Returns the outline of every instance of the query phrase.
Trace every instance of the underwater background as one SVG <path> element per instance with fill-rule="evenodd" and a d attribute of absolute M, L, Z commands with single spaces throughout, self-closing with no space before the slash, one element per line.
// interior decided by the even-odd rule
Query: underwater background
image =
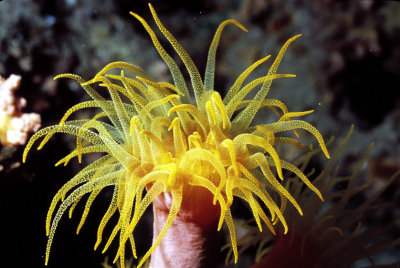
<path fill-rule="evenodd" d="M 316 110 L 306 118 L 327 138 L 333 135 L 340 141 L 354 123 L 355 131 L 340 162 L 341 172 L 349 174 L 372 141 L 374 146 L 360 175 L 365 179 L 377 178 L 376 188 L 380 186 L 400 168 L 400 3 L 396 1 L 280 1 L 276 0 L 220 1 L 215 0 L 189 1 L 150 1 L 165 24 L 189 53 L 199 68 L 200 73 L 204 73 L 208 48 L 218 24 L 226 19 L 236 19 L 248 29 L 248 34 L 229 26 L 223 33 L 217 54 L 215 88 L 222 93 L 231 86 L 237 75 L 255 61 L 269 54 L 276 55 L 285 40 L 298 33 L 304 34 L 287 52 L 279 70 L 283 73 L 294 73 L 297 77 L 274 82 L 270 92 L 271 96 L 284 101 L 291 111 Z M 170 81 L 171 77 L 165 64 L 158 55 L 142 26 L 129 14 L 129 10 L 139 14 L 154 26 L 146 1 L 85 1 L 73 0 L 55 1 L 1 0 L 0 5 L 0 75 L 5 78 L 15 73 L 23 77 L 17 94 L 27 100 L 25 111 L 41 114 L 42 126 L 55 125 L 69 107 L 88 98 L 78 84 L 65 80 L 54 81 L 53 77 L 60 73 L 75 73 L 87 79 L 92 77 L 103 67 L 111 61 L 125 61 L 139 66 L 161 81 Z M 23 146 L 0 146 L 0 267 L 44 267 L 46 214 L 54 193 L 81 168 L 75 159 L 66 167 L 54 167 L 55 163 L 73 147 L 75 140 L 67 135 L 54 136 L 44 150 L 31 152 L 25 165 L 21 163 Z M 97 228 L 113 192 L 104 191 L 95 203 L 79 237 L 74 234 L 80 217 L 63 218 L 55 237 L 49 267 L 100 267 L 105 258 L 100 251 L 93 251 Z M 379 202 L 395 204 L 388 209 L 376 210 L 366 217 L 365 224 L 386 224 L 398 218 L 400 201 L 400 179 L 396 179 L 381 196 Z M 143 254 L 152 242 L 152 213 L 148 213 L 135 232 L 139 257 Z M 380 255 L 382 263 L 400 261 L 400 249 L 397 247 Z M 247 267 L 253 263 L 254 248 L 240 255 L 237 267 Z M 317 158 L 310 163 L 316 170 L 323 170 L 326 160 Z M 249 216 L 239 207 L 233 209 L 233 215 L 240 220 Z M 389 233 L 390 239 L 400 238 L 400 226 L 397 222 L 397 230 Z M 226 249 L 221 256 L 219 267 L 224 267 Z M 268 112 L 259 116 L 268 123 Z M 83 202 L 74 213 L 79 214 L 83 209 Z M 113 256 L 115 246 L 105 253 Z M 91 116 L 82 111 L 79 116 L 86 117 Z M 253 76 L 262 73 L 262 67 Z"/>

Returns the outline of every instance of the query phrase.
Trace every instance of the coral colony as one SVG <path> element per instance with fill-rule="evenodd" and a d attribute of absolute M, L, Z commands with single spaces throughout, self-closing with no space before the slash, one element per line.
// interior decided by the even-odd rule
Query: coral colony
<path fill-rule="evenodd" d="M 15 96 L 15 91 L 20 87 L 21 77 L 17 75 L 11 75 L 6 79 L 0 76 L 0 144 L 7 146 L 25 145 L 28 138 L 28 133 L 35 132 L 40 128 L 41 122 L 40 114 L 32 113 L 22 113 L 22 109 L 26 106 L 26 99 Z"/>
<path fill-rule="evenodd" d="M 114 261 L 119 259 L 124 268 L 125 246 L 129 246 L 135 258 L 136 254 L 134 230 L 146 209 L 160 195 L 167 196 L 170 201 L 168 205 L 169 213 L 162 227 L 153 239 L 153 244 L 141 260 L 139 266 L 145 262 L 161 243 L 166 234 L 182 211 L 192 208 L 210 215 L 197 215 L 204 226 L 216 219 L 218 231 L 226 222 L 236 263 L 238 256 L 234 221 L 231 214 L 231 204 L 239 199 L 247 202 L 260 231 L 265 225 L 274 235 L 277 224 L 282 226 L 284 233 L 288 233 L 288 225 L 283 213 L 286 206 L 292 205 L 301 216 L 303 210 L 292 194 L 281 184 L 284 180 L 283 169 L 292 173 L 323 201 L 321 193 L 295 165 L 282 159 L 275 147 L 280 144 L 288 144 L 304 150 L 310 150 L 298 140 L 300 128 L 310 132 L 317 140 L 324 154 L 329 157 L 323 138 L 317 129 L 309 123 L 293 118 L 307 115 L 313 111 L 290 112 L 284 103 L 279 100 L 266 98 L 273 80 L 296 76 L 291 74 L 279 74 L 277 70 L 286 50 L 300 35 L 295 36 L 286 41 L 264 76 L 245 82 L 250 73 L 271 57 L 267 56 L 248 67 L 236 80 L 223 98 L 214 88 L 214 78 L 216 51 L 223 29 L 230 24 L 247 31 L 240 23 L 234 20 L 226 20 L 219 25 L 209 49 L 204 80 L 189 55 L 160 21 L 153 7 L 149 5 L 156 25 L 181 59 L 190 77 L 189 87 L 173 58 L 166 52 L 151 28 L 139 15 L 130 12 L 145 28 L 159 54 L 171 72 L 173 83 L 159 82 L 139 67 L 125 62 L 112 62 L 88 81 L 74 74 L 60 74 L 55 79 L 69 78 L 77 81 L 92 99 L 75 105 L 68 110 L 58 124 L 39 130 L 30 140 L 23 154 L 23 162 L 36 140 L 43 138 L 38 147 L 39 151 L 55 133 L 67 133 L 76 136 L 76 148 L 57 163 L 66 165 L 76 156 L 80 163 L 83 155 L 91 153 L 102 153 L 101 157 L 86 166 L 59 190 L 52 201 L 46 220 L 47 245 L 45 263 L 49 261 L 51 246 L 61 217 L 70 208 L 70 215 L 84 195 L 89 194 L 77 232 L 82 228 L 93 202 L 105 187 L 113 187 L 112 200 L 98 227 L 95 249 L 101 244 L 104 228 L 115 213 L 120 216 L 104 247 L 103 253 L 118 235 L 119 247 Z M 269 109 L 280 118 L 274 123 L 257 125 L 253 121 L 259 109 Z M 90 119 L 68 120 L 72 114 L 83 109 L 94 109 L 97 113 Z M 293 132 L 297 138 L 285 136 L 287 132 Z M 256 91 L 252 100 L 247 96 Z"/>

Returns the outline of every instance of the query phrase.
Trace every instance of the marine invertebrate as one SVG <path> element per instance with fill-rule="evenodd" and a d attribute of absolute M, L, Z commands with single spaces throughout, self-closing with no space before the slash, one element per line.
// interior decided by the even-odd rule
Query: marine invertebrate
<path fill-rule="evenodd" d="M 24 145 L 26 142 L 28 137 L 28 133 L 37 131 L 40 127 L 41 123 L 40 115 L 35 113 L 22 113 L 22 109 L 26 106 L 26 101 L 24 98 L 15 96 L 15 91 L 19 88 L 21 80 L 21 76 L 15 75 L 11 75 L 6 79 L 0 76 L 0 143 L 6 146 L 9 145 Z"/>
<path fill-rule="evenodd" d="M 384 263 L 375 262 L 373 257 L 400 245 L 400 238 L 387 238 L 396 233 L 395 222 L 388 222 L 384 225 L 369 226 L 365 224 L 365 215 L 374 210 L 388 208 L 388 204 L 375 204 L 378 197 L 400 176 L 400 171 L 396 172 L 379 187 L 374 186 L 378 180 L 362 180 L 359 174 L 364 166 L 372 145 L 367 150 L 358 162 L 351 174 L 345 175 L 339 175 L 341 172 L 337 163 L 346 147 L 352 134 L 353 126 L 332 155 L 325 168 L 318 174 L 313 182 L 320 189 L 326 200 L 323 204 L 299 184 L 295 178 L 288 178 L 288 188 L 302 205 L 304 213 L 304 217 L 298 217 L 290 207 L 283 213 L 289 227 L 289 231 L 285 236 L 283 229 L 278 227 L 276 237 L 265 233 L 260 235 L 255 227 L 248 227 L 248 232 L 238 240 L 239 253 L 254 245 L 258 246 L 256 257 L 256 263 L 252 268 L 267 267 L 351 267 L 358 261 L 366 260 L 363 267 L 399 267 L 400 261 L 398 257 L 394 260 L 385 260 L 392 263 Z M 304 170 L 312 156 L 320 151 L 316 150 L 300 158 L 298 162 Z M 365 194 L 365 198 L 362 202 L 354 200 L 360 197 Z M 364 266 L 367 263 L 373 266 Z"/>
<path fill-rule="evenodd" d="M 119 232 L 119 247 L 115 260 L 120 259 L 123 267 L 125 256 L 125 246 L 129 242 L 133 256 L 137 257 L 133 233 L 137 224 L 147 207 L 152 203 L 155 214 L 155 231 L 152 245 L 140 262 L 140 267 L 157 248 L 175 223 L 187 221 L 202 230 L 215 226 L 219 231 L 225 221 L 228 227 L 234 254 L 237 261 L 235 229 L 230 208 L 236 196 L 248 203 L 260 230 L 262 220 L 274 234 L 274 225 L 281 222 L 286 233 L 287 227 L 282 211 L 289 201 L 301 215 L 301 207 L 279 180 L 283 180 L 283 169 L 294 173 L 322 200 L 320 192 L 297 167 L 280 158 L 275 148 L 277 144 L 289 144 L 304 149 L 308 148 L 292 137 L 279 136 L 281 132 L 303 129 L 314 135 L 325 154 L 329 157 L 323 138 L 317 129 L 305 121 L 291 119 L 313 111 L 289 112 L 285 104 L 278 100 L 266 98 L 273 80 L 295 75 L 276 73 L 287 47 L 301 35 L 290 38 L 282 47 L 266 75 L 243 85 L 249 74 L 271 56 L 266 57 L 254 63 L 239 76 L 224 98 L 213 87 L 216 51 L 223 29 L 231 24 L 248 31 L 236 20 L 228 20 L 221 23 L 215 34 L 209 50 L 205 75 L 203 80 L 189 55 L 160 21 L 153 7 L 149 4 L 155 23 L 183 61 L 190 78 L 195 100 L 191 100 L 188 87 L 176 63 L 164 49 L 150 26 L 137 14 L 130 12 L 144 26 L 159 54 L 169 67 L 174 83 L 158 82 L 142 69 L 134 65 L 123 62 L 113 62 L 106 66 L 88 82 L 74 74 L 60 74 L 56 78 L 70 78 L 76 80 L 93 99 L 73 106 L 65 114 L 59 124 L 42 129 L 33 136 L 26 147 L 23 157 L 23 162 L 34 142 L 43 137 L 38 149 L 42 148 L 56 132 L 77 135 L 76 148 L 55 165 L 66 164 L 74 157 L 81 161 L 82 155 L 95 152 L 105 154 L 83 169 L 60 189 L 52 201 L 46 220 L 46 232 L 49 237 L 46 252 L 46 265 L 49 258 L 50 250 L 57 226 L 63 214 L 70 207 L 70 215 L 83 196 L 89 194 L 77 233 L 83 225 L 93 202 L 103 189 L 109 186 L 114 186 L 112 201 L 99 226 L 95 249 L 100 245 L 104 228 L 113 214 L 119 212 L 119 219 L 104 247 L 105 252 Z M 276 123 L 251 125 L 258 110 L 265 107 L 272 110 L 280 116 Z M 75 111 L 93 107 L 99 110 L 92 119 L 68 120 Z M 108 100 L 93 88 L 96 84 L 101 88 L 106 88 L 112 99 Z M 253 99 L 245 99 L 257 86 L 261 86 Z M 108 74 L 114 69 L 123 69 L 117 74 Z M 272 199 L 273 192 L 278 194 L 279 200 Z M 60 200 L 61 205 L 53 217 Z M 134 78 L 124 73 L 129 72 Z"/>

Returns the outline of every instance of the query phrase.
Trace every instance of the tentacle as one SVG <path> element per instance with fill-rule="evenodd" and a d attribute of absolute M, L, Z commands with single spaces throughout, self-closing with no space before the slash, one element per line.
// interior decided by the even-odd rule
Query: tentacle
<path fill-rule="evenodd" d="M 254 101 L 239 114 L 235 119 L 233 123 L 234 125 L 233 129 L 236 130 L 242 129 L 247 129 L 261 105 L 268 93 L 273 80 L 271 79 L 265 79 L 261 88 L 253 99 Z M 297 35 L 286 41 L 286 42 L 282 47 L 275 60 L 270 68 L 268 72 L 267 77 L 269 77 L 276 74 L 279 65 L 288 46 L 295 40 L 302 35 Z"/>
<path fill-rule="evenodd" d="M 223 30 L 227 25 L 232 24 L 238 27 L 247 33 L 247 29 L 241 24 L 237 21 L 232 19 L 230 20 L 226 20 L 220 24 L 215 34 L 209 49 L 205 74 L 204 81 L 205 90 L 208 91 L 214 90 L 214 76 L 215 68 L 216 52 L 219 42 L 221 34 Z"/>

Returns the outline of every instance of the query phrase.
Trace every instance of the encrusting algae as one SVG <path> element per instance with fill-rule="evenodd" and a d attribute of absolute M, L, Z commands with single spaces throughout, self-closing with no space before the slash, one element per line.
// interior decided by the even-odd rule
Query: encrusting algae
<path fill-rule="evenodd" d="M 266 98 L 273 80 L 296 75 L 276 73 L 287 47 L 301 35 L 295 36 L 286 41 L 273 62 L 267 74 L 248 83 L 244 83 L 249 74 L 271 56 L 266 57 L 249 66 L 236 80 L 224 98 L 214 89 L 214 78 L 216 51 L 223 29 L 231 24 L 248 31 L 236 20 L 226 20 L 219 25 L 209 50 L 204 80 L 189 55 L 160 21 L 153 7 L 149 5 L 155 22 L 164 36 L 170 43 L 183 62 L 189 75 L 195 99 L 193 102 L 188 87 L 175 61 L 164 49 L 150 26 L 137 14 L 130 12 L 144 26 L 159 54 L 168 66 L 174 83 L 158 82 L 139 67 L 125 62 L 114 62 L 107 65 L 89 82 L 74 74 L 62 74 L 54 77 L 75 79 L 93 99 L 73 106 L 66 112 L 59 124 L 42 129 L 31 138 L 23 154 L 24 163 L 30 149 L 38 139 L 43 138 L 38 147 L 39 151 L 56 132 L 76 135 L 76 148 L 57 163 L 67 165 L 70 160 L 76 156 L 81 163 L 82 155 L 92 153 L 104 153 L 101 157 L 84 168 L 61 188 L 53 199 L 46 220 L 46 231 L 48 238 L 45 263 L 49 261 L 50 250 L 57 226 L 63 214 L 70 207 L 69 216 L 84 195 L 89 194 L 77 232 L 78 233 L 84 223 L 93 202 L 103 189 L 109 186 L 113 186 L 113 198 L 98 227 L 95 249 L 102 243 L 103 230 L 112 216 L 118 211 L 119 219 L 104 247 L 104 253 L 119 233 L 119 248 L 114 261 L 119 258 L 123 267 L 125 256 L 125 245 L 129 242 L 132 253 L 136 259 L 135 241 L 133 233 L 138 222 L 146 209 L 160 194 L 165 193 L 171 197 L 168 217 L 158 237 L 153 239 L 153 244 L 139 263 L 139 267 L 145 262 L 160 243 L 184 205 L 196 201 L 196 206 L 201 208 L 205 199 L 210 199 L 214 205 L 219 204 L 218 215 L 218 231 L 225 221 L 229 230 L 235 263 L 238 258 L 235 229 L 230 208 L 236 196 L 248 203 L 260 231 L 264 222 L 270 231 L 275 234 L 274 226 L 280 221 L 286 234 L 288 228 L 283 212 L 289 201 L 301 215 L 301 207 L 293 196 L 280 182 L 284 180 L 283 169 L 292 172 L 299 178 L 323 201 L 321 193 L 296 166 L 280 158 L 275 148 L 280 144 L 287 144 L 309 150 L 295 138 L 280 136 L 281 132 L 292 131 L 298 137 L 297 129 L 303 129 L 314 135 L 325 155 L 330 158 L 323 139 L 317 128 L 304 121 L 292 119 L 312 112 L 289 112 L 285 104 L 278 100 Z M 252 124 L 257 112 L 265 107 L 279 115 L 279 120 L 273 123 L 256 125 Z M 97 113 L 92 119 L 68 120 L 74 112 L 88 108 L 97 109 Z M 96 85 L 107 90 L 112 100 L 104 97 L 95 89 Z M 245 99 L 256 86 L 260 86 L 253 99 Z M 110 70 L 121 69 L 118 74 L 109 74 Z M 279 200 L 273 198 L 273 193 L 277 193 Z"/>

